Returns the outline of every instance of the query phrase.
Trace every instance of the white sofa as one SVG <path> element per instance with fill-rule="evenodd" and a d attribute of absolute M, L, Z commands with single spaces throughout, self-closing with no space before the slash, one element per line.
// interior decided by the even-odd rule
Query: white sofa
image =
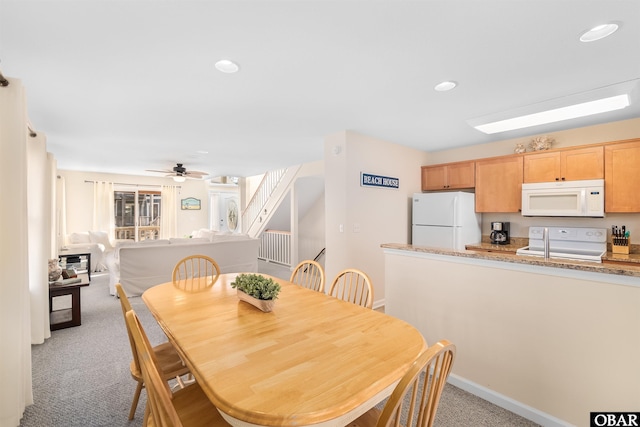
<path fill-rule="evenodd" d="M 227 236 L 214 236 L 212 241 L 205 238 L 158 240 L 148 240 L 137 243 L 118 243 L 114 251 L 105 258 L 110 277 L 109 290 L 112 295 L 116 295 L 115 284 L 120 283 L 128 296 L 139 296 L 147 289 L 158 284 L 171 281 L 173 268 L 179 260 L 190 255 L 199 254 L 206 255 L 213 258 L 219 266 L 222 273 L 239 272 L 257 272 L 258 264 L 258 250 L 260 241 L 246 236 L 231 235 Z"/>

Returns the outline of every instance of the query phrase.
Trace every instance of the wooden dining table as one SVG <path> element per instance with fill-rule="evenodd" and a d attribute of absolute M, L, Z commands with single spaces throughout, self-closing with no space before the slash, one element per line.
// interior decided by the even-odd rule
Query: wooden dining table
<path fill-rule="evenodd" d="M 269 276 L 282 286 L 273 311 L 266 313 L 239 299 L 231 284 L 237 274 L 221 274 L 212 287 L 200 292 L 187 292 L 179 290 L 170 282 L 154 286 L 143 293 L 142 298 L 161 327 L 181 355 L 197 381 L 211 401 L 230 424 L 238 426 L 344 426 L 390 395 L 398 381 L 420 353 L 426 349 L 426 342 L 418 330 L 400 319 L 304 288 L 284 280 Z"/>

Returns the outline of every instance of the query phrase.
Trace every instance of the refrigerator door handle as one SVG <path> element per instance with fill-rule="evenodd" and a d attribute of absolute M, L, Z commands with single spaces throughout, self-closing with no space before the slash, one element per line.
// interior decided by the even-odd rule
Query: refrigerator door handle
<path fill-rule="evenodd" d="M 453 200 L 453 216 L 454 220 L 453 225 L 456 226 L 462 225 L 460 224 L 459 211 L 459 197 L 454 197 Z"/>
<path fill-rule="evenodd" d="M 455 250 L 460 250 L 459 246 L 458 248 L 459 240 L 460 227 L 454 226 L 453 229 L 452 238 L 453 236 L 453 241 L 451 247 Z"/>

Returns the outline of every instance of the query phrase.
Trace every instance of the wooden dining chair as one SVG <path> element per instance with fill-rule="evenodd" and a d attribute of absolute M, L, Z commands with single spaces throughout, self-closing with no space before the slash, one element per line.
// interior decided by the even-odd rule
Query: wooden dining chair
<path fill-rule="evenodd" d="M 356 269 L 345 269 L 338 274 L 334 279 L 329 290 L 329 295 L 342 299 L 367 308 L 372 308 L 373 304 L 373 288 L 369 276 L 365 273 Z"/>
<path fill-rule="evenodd" d="M 309 289 L 324 293 L 325 280 L 325 276 L 323 268 L 318 262 L 311 260 L 304 260 L 298 264 L 292 273 L 289 281 L 296 284 Z"/>
<path fill-rule="evenodd" d="M 220 272 L 220 268 L 213 258 L 203 255 L 191 255 L 180 260 L 173 269 L 172 276 L 172 283 L 179 289 L 189 292 L 198 292 L 210 288 L 218 279 Z"/>
<path fill-rule="evenodd" d="M 147 419 L 146 426 L 163 427 L 180 427 L 229 426 L 198 384 L 194 382 L 184 388 L 171 393 L 167 383 L 163 380 L 161 371 L 159 370 L 158 361 L 153 352 L 148 339 L 135 312 L 131 310 L 126 313 L 126 319 L 128 327 L 132 332 L 142 369 L 142 373 L 146 384 L 148 397 L 147 408 Z"/>
<path fill-rule="evenodd" d="M 367 427 L 374 426 L 379 427 L 398 426 L 402 417 L 404 426 L 432 427 L 441 395 L 454 361 L 456 350 L 455 345 L 446 340 L 442 340 L 429 348 L 420 355 L 404 375 L 381 410 L 373 408 L 352 422 L 348 427 Z"/>
<path fill-rule="evenodd" d="M 163 343 L 151 348 L 155 358 L 157 359 L 162 378 L 167 381 L 175 378 L 180 386 L 184 386 L 180 377 L 189 373 L 189 369 L 184 364 L 181 358 L 173 345 L 167 341 Z M 130 364 L 130 370 L 132 378 L 137 382 L 137 386 L 134 395 L 129 415 L 129 421 L 134 418 L 135 413 L 141 392 L 144 386 L 144 382 L 139 359 L 132 333 L 126 321 L 126 313 L 132 309 L 130 302 L 120 283 L 115 285 L 120 302 L 131 347 L 133 358 Z"/>

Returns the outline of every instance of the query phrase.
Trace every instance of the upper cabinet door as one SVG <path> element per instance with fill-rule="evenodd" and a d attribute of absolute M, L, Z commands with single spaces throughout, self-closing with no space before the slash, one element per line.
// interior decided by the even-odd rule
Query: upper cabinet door
<path fill-rule="evenodd" d="M 475 188 L 475 162 L 464 162 L 462 163 L 449 164 L 447 172 L 448 180 L 448 185 L 450 189 L 456 189 Z"/>
<path fill-rule="evenodd" d="M 421 168 L 422 172 L 422 191 L 461 189 L 475 188 L 475 162 L 471 161 L 469 162 L 461 162 L 431 166 L 424 166 Z"/>
<path fill-rule="evenodd" d="M 604 179 L 604 146 L 592 147 L 562 151 L 560 152 L 561 160 L 561 178 L 566 178 L 566 180 L 579 180 Z"/>
<path fill-rule="evenodd" d="M 422 191 L 439 190 L 446 189 L 447 182 L 446 173 L 446 166 L 424 166 L 421 168 L 422 174 Z"/>
<path fill-rule="evenodd" d="M 521 212 L 521 205 L 523 173 L 523 156 L 506 156 L 504 157 L 476 161 L 476 185 L 475 189 L 476 199 L 476 212 Z"/>
<path fill-rule="evenodd" d="M 616 212 L 640 212 L 640 192 L 638 188 L 640 181 L 640 139 L 632 142 L 606 145 L 604 149 L 605 165 L 605 212 L 609 213 Z"/>
<path fill-rule="evenodd" d="M 604 150 L 602 146 L 591 147 L 539 153 L 526 154 L 524 157 L 524 182 L 529 183 L 542 182 L 583 180 L 604 178 Z"/>
<path fill-rule="evenodd" d="M 558 180 L 560 176 L 560 155 L 556 152 L 542 152 L 544 153 L 528 154 L 524 156 L 524 183 L 543 182 L 548 182 Z"/>

